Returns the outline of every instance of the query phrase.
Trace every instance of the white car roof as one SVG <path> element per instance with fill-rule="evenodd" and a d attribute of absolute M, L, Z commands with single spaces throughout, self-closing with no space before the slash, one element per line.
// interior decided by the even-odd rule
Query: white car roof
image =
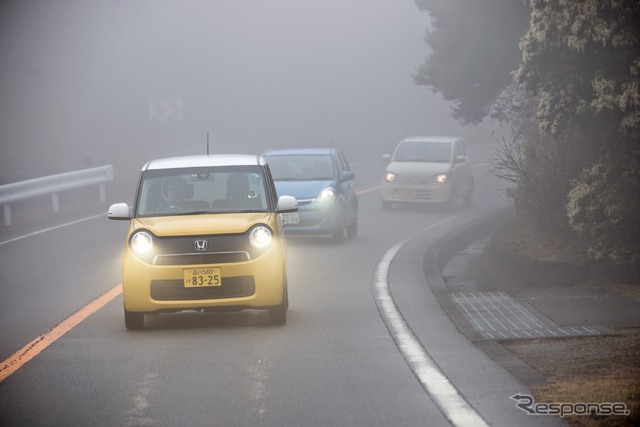
<path fill-rule="evenodd" d="M 266 162 L 262 156 L 242 154 L 217 154 L 215 155 L 199 155 L 175 157 L 159 159 L 150 161 L 145 164 L 141 170 L 149 170 L 181 168 L 196 167 L 225 166 L 246 166 L 265 165 Z"/>
<path fill-rule="evenodd" d="M 399 142 L 433 142 L 448 143 L 452 143 L 457 140 L 462 140 L 458 137 L 444 136 L 416 136 L 412 137 L 408 137 Z"/>

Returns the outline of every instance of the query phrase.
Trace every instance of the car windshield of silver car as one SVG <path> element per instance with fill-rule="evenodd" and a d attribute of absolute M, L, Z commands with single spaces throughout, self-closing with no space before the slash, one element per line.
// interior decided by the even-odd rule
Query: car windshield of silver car
<path fill-rule="evenodd" d="M 449 163 L 451 156 L 451 144 L 438 142 L 408 141 L 400 144 L 395 153 L 393 161 L 400 162 L 421 162 L 444 163 Z"/>

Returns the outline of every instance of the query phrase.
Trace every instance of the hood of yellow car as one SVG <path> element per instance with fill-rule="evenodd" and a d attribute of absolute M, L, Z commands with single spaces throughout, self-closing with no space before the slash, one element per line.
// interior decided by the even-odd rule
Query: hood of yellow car
<path fill-rule="evenodd" d="M 146 218 L 137 218 L 132 221 L 131 225 L 134 230 L 143 228 L 148 230 L 157 236 L 173 236 L 242 233 L 246 231 L 252 226 L 258 223 L 262 223 L 274 226 L 271 224 L 273 213 L 231 213 L 229 214 L 211 214 L 176 216 L 169 216 Z"/>

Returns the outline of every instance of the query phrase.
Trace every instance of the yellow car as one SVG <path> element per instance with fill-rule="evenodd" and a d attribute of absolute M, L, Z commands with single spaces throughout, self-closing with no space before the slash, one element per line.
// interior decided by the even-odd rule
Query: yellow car
<path fill-rule="evenodd" d="M 184 310 L 211 311 L 235 309 L 267 309 L 271 324 L 285 324 L 288 307 L 286 249 L 281 213 L 294 212 L 298 209 L 298 201 L 292 196 L 277 196 L 270 170 L 263 157 L 247 155 L 205 155 L 161 159 L 148 162 L 142 169 L 134 204 L 131 208 L 125 203 L 110 205 L 108 219 L 130 221 L 123 262 L 122 276 L 125 325 L 127 329 L 143 329 L 145 313 L 175 312 Z"/>

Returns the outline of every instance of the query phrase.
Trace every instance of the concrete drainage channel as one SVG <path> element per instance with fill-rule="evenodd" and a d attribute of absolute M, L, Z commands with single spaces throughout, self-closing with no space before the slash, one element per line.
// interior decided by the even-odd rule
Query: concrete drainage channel
<path fill-rule="evenodd" d="M 533 313 L 504 292 L 479 292 L 475 293 L 455 293 L 450 295 L 452 300 L 472 325 L 485 339 L 492 340 L 526 339 L 541 338 L 560 338 L 576 336 L 590 336 L 603 334 L 604 327 L 577 326 L 573 327 L 561 327 L 548 320 L 544 321 L 541 315 Z"/>
<path fill-rule="evenodd" d="M 522 382 L 530 386 L 543 384 L 547 382 L 535 371 L 519 360 L 500 345 L 499 341 L 516 339 L 559 338 L 578 336 L 590 336 L 614 333 L 609 328 L 602 326 L 560 326 L 525 302 L 516 300 L 507 293 L 501 290 L 486 292 L 478 290 L 470 272 L 472 264 L 489 241 L 489 237 L 499 225 L 513 214 L 513 209 L 506 209 L 498 214 L 471 224 L 464 229 L 443 237 L 430 247 L 425 254 L 423 265 L 427 282 L 438 301 L 458 330 L 490 357 Z"/>

